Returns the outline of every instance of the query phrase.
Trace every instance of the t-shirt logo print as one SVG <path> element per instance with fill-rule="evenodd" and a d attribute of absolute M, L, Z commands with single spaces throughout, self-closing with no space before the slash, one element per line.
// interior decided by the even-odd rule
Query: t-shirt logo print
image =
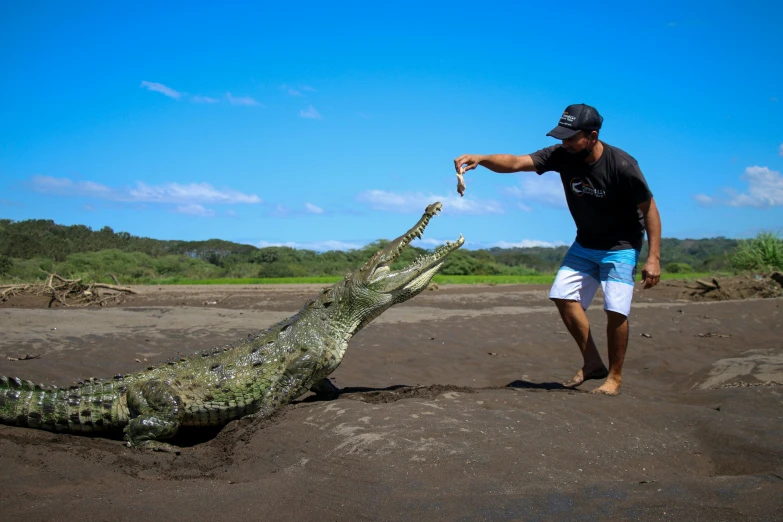
<path fill-rule="evenodd" d="M 573 178 L 570 183 L 570 187 L 573 193 L 578 196 L 587 195 L 593 196 L 599 198 L 603 198 L 605 194 L 605 190 L 598 190 L 593 187 L 589 182 L 590 181 L 585 181 L 580 178 Z"/>

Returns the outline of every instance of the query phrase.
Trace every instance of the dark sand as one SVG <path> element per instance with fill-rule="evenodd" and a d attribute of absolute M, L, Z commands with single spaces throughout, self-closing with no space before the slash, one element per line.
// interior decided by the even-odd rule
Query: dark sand
<path fill-rule="evenodd" d="M 580 391 L 565 390 L 557 384 L 573 376 L 581 358 L 542 286 L 443 286 L 389 310 L 356 336 L 332 381 L 344 391 L 334 400 L 302 399 L 269 421 L 242 419 L 217 432 L 180 438 L 180 455 L 127 449 L 121 441 L 58 434 L 0 425 L 0 520 L 586 520 L 615 519 L 660 520 L 783 520 L 783 298 L 729 299 L 766 295 L 749 280 L 722 284 L 722 294 L 703 295 L 676 282 L 636 293 L 622 395 L 614 398 L 586 393 L 600 382 L 587 382 Z M 0 373 L 54 385 L 136 371 L 154 362 L 238 340 L 296 312 L 321 286 L 225 286 L 217 287 L 147 287 L 117 307 L 43 309 L 41 300 L 16 298 L 0 305 Z M 605 355 L 604 315 L 598 298 L 589 312 L 597 342 Z M 9 361 L 30 354 L 39 359 Z"/>

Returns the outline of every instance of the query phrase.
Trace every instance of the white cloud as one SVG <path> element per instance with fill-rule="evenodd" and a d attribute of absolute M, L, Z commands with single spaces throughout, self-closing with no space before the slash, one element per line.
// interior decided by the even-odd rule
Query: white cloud
<path fill-rule="evenodd" d="M 141 86 L 153 92 L 158 92 L 175 99 L 180 99 L 183 94 L 162 84 L 153 82 L 141 81 Z"/>
<path fill-rule="evenodd" d="M 57 178 L 49 176 L 36 175 L 32 179 L 31 184 L 34 191 L 42 193 L 55 194 L 65 196 L 81 196 L 94 197 L 104 199 L 118 199 L 118 193 L 107 186 L 88 181 L 76 181 L 66 178 Z"/>
<path fill-rule="evenodd" d="M 211 217 L 215 215 L 214 210 L 208 209 L 198 204 L 190 204 L 186 205 L 177 206 L 175 210 L 176 213 L 204 217 Z"/>
<path fill-rule="evenodd" d="M 303 96 L 303 94 L 301 90 L 284 84 L 280 87 L 290 96 L 299 97 Z"/>
<path fill-rule="evenodd" d="M 528 175 L 520 177 L 520 187 L 511 187 L 503 190 L 507 193 L 522 200 L 522 204 L 521 208 L 526 211 L 532 210 L 530 203 L 538 203 L 548 207 L 563 208 L 567 207 L 566 199 L 564 193 L 562 183 L 559 176 L 546 176 Z"/>
<path fill-rule="evenodd" d="M 699 206 L 708 207 L 706 206 L 711 206 L 715 204 L 715 200 L 711 197 L 705 194 L 696 194 L 691 197 L 696 201 Z"/>
<path fill-rule="evenodd" d="M 277 204 L 267 209 L 266 215 L 278 218 L 300 217 L 306 215 L 316 214 L 320 215 L 326 213 L 323 209 L 309 202 L 305 202 L 302 206 L 304 207 L 292 207 L 282 204 Z"/>
<path fill-rule="evenodd" d="M 300 117 L 310 119 L 322 119 L 322 115 L 310 104 L 307 109 L 299 112 Z"/>
<path fill-rule="evenodd" d="M 523 248 L 542 247 L 549 248 L 566 245 L 564 242 L 551 242 L 536 240 L 525 239 L 515 242 L 499 241 L 492 246 L 503 248 Z"/>
<path fill-rule="evenodd" d="M 411 244 L 415 247 L 433 250 L 438 247 L 445 245 L 447 241 L 454 242 L 458 239 L 458 234 L 456 237 L 452 237 L 447 239 L 441 239 L 424 237 L 420 239 L 415 239 Z"/>
<path fill-rule="evenodd" d="M 360 244 L 334 240 L 330 240 L 317 242 L 273 242 L 262 240 L 254 244 L 259 248 L 278 246 L 283 246 L 298 249 L 304 249 L 313 250 L 321 252 L 332 250 L 339 250 L 343 251 L 359 249 L 365 245 Z"/>
<path fill-rule="evenodd" d="M 218 190 L 207 183 L 192 183 L 184 185 L 176 183 L 168 183 L 156 186 L 148 185 L 142 182 L 137 182 L 137 188 L 129 190 L 129 195 L 136 201 L 167 203 L 187 203 L 196 202 L 218 204 L 251 203 L 260 203 L 261 199 L 255 195 L 243 193 L 229 189 Z"/>
<path fill-rule="evenodd" d="M 230 189 L 224 189 L 220 190 L 207 183 L 192 183 L 188 184 L 168 183 L 160 185 L 151 185 L 141 182 L 137 182 L 136 187 L 113 188 L 89 181 L 76 181 L 66 178 L 57 178 L 39 175 L 32 178 L 31 185 L 33 190 L 40 193 L 68 196 L 89 197 L 124 202 L 151 203 L 164 203 L 188 205 L 193 204 L 235 204 L 239 203 L 250 204 L 262 203 L 261 198 L 253 194 L 246 194 Z"/>
<path fill-rule="evenodd" d="M 420 239 L 416 238 L 412 244 L 416 246 L 424 248 L 424 245 L 436 247 L 445 244 L 445 240 L 436 239 L 436 238 L 423 237 Z"/>
<path fill-rule="evenodd" d="M 324 210 L 321 208 L 315 205 L 308 202 L 304 202 L 306 203 L 304 205 L 307 212 L 315 214 L 323 214 Z"/>
<path fill-rule="evenodd" d="M 436 201 L 443 202 L 443 213 L 468 214 L 500 214 L 505 213 L 499 203 L 491 200 L 475 200 L 469 197 L 460 197 L 456 195 L 427 195 L 420 193 L 396 193 L 379 190 L 368 190 L 357 195 L 357 201 L 364 203 L 371 209 L 376 210 L 404 213 L 420 213 L 430 204 Z"/>
<path fill-rule="evenodd" d="M 46 191 L 57 192 L 72 188 L 75 184 L 72 180 L 65 178 L 56 178 L 48 176 L 35 175 L 32 180 L 34 188 L 35 189 L 42 192 L 48 192 Z"/>
<path fill-rule="evenodd" d="M 276 217 L 287 217 L 292 214 L 291 210 L 286 206 L 282 204 L 277 204 L 273 209 L 268 212 L 269 215 Z"/>
<path fill-rule="evenodd" d="M 289 96 L 300 97 L 304 96 L 306 92 L 313 92 L 316 90 L 309 86 L 305 85 L 301 85 L 294 87 L 284 84 L 279 87 L 285 91 Z"/>
<path fill-rule="evenodd" d="M 233 96 L 230 92 L 226 92 L 226 96 L 228 100 L 231 105 L 240 106 L 261 106 L 261 104 L 257 101 L 251 97 L 247 96 Z"/>
<path fill-rule="evenodd" d="M 368 245 L 364 243 L 360 243 L 332 240 L 313 242 L 280 242 L 261 240 L 253 244 L 259 248 L 281 246 L 298 249 L 307 249 L 322 252 L 332 250 L 344 251 L 360 249 Z M 471 242 L 465 246 L 473 249 L 482 248 L 523 248 L 540 247 L 549 248 L 568 245 L 568 243 L 558 241 L 552 242 L 536 240 L 524 239 L 519 241 L 501 241 L 493 243 Z M 444 245 L 446 239 L 425 238 L 417 239 L 411 245 L 431 250 Z M 452 238 L 448 241 L 453 241 L 457 238 Z"/>
<path fill-rule="evenodd" d="M 783 177 L 780 172 L 771 170 L 767 167 L 752 166 L 746 168 L 744 173 L 740 178 L 748 183 L 748 193 L 731 194 L 732 198 L 728 203 L 729 206 L 748 206 L 758 208 L 767 208 L 775 206 L 783 206 Z"/>
<path fill-rule="evenodd" d="M 253 245 L 259 248 L 272 247 L 278 247 L 283 246 L 293 248 L 300 248 L 298 243 L 292 242 L 278 242 L 272 241 L 260 240 Z"/>
<path fill-rule="evenodd" d="M 703 194 L 696 194 L 692 197 L 700 206 L 720 205 L 736 207 L 750 207 L 762 209 L 778 206 L 783 206 L 783 176 L 780 172 L 772 170 L 767 167 L 752 166 L 746 168 L 740 179 L 746 182 L 748 186 L 746 192 L 739 192 L 735 189 L 727 188 L 722 189 L 729 197 L 716 197 Z"/>
<path fill-rule="evenodd" d="M 326 241 L 303 243 L 301 248 L 305 248 L 318 251 L 339 250 L 345 251 L 346 250 L 353 250 L 362 248 L 365 245 L 335 240 L 328 240 Z"/>
<path fill-rule="evenodd" d="M 220 101 L 218 99 L 206 96 L 205 96 L 196 95 L 189 98 L 192 102 L 197 103 L 212 104 L 217 103 Z"/>

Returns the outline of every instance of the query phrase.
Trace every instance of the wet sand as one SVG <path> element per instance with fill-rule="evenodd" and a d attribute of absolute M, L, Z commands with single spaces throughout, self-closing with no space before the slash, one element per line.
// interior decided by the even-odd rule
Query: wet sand
<path fill-rule="evenodd" d="M 183 435 L 179 454 L 129 450 L 119 441 L 0 426 L 0 520 L 139 520 L 248 520 L 570 520 L 629 519 L 654 520 L 781 520 L 783 511 L 783 298 L 710 300 L 676 282 L 636 293 L 622 395 L 615 398 L 588 394 L 600 381 L 587 382 L 580 390 L 566 390 L 558 384 L 574 375 L 582 359 L 542 286 L 443 286 L 387 311 L 353 339 L 341 366 L 330 377 L 343 392 L 332 401 L 305 397 L 269 420 L 241 419 L 218 432 Z M 238 340 L 295 313 L 321 285 L 290 286 L 138 287 L 140 293 L 113 307 L 47 309 L 38 299 L 12 299 L 0 306 L 0 373 L 63 386 L 77 380 L 137 371 L 155 362 Z M 589 312 L 596 340 L 605 357 L 604 315 L 598 298 Z"/>

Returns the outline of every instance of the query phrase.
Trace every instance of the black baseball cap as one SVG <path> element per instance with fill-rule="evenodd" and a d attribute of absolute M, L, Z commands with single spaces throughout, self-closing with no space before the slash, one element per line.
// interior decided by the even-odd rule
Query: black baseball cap
<path fill-rule="evenodd" d="M 557 126 L 551 131 L 547 135 L 561 140 L 570 138 L 575 135 L 580 131 L 590 131 L 599 130 L 602 125 L 603 119 L 595 108 L 591 106 L 583 104 L 573 104 L 566 108 Z"/>

